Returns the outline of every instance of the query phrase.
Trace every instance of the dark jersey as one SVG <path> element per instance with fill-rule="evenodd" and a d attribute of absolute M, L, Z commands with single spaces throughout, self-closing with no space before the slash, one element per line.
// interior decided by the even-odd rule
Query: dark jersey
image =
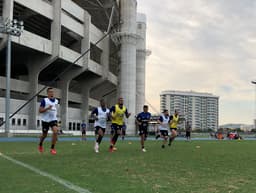
<path fill-rule="evenodd" d="M 144 113 L 146 112 L 142 112 L 137 115 L 137 120 L 143 124 L 139 125 L 142 127 L 147 127 L 148 125 L 148 121 L 150 120 L 151 116 L 152 115 L 148 112 Z"/>

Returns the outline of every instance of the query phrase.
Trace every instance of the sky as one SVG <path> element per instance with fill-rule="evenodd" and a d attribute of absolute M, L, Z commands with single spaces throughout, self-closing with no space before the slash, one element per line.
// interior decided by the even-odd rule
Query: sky
<path fill-rule="evenodd" d="M 204 92 L 210 93 L 219 96 L 219 124 L 235 123 L 252 124 L 255 114 L 256 85 L 251 84 L 251 80 L 256 80 L 256 0 L 180 0 L 176 1 L 172 0 L 137 0 L 137 8 L 138 12 L 145 13 L 147 17 L 147 49 L 151 50 L 152 54 L 147 58 L 146 65 L 146 100 L 153 106 L 159 110 L 160 108 L 160 92 L 164 90 L 172 90 Z"/>

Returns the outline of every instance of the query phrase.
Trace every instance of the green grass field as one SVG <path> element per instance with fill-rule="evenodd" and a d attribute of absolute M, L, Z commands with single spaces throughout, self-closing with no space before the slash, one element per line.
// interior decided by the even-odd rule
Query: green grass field
<path fill-rule="evenodd" d="M 107 152 L 109 142 L 103 141 L 100 154 L 93 153 L 93 141 L 85 142 L 59 142 L 56 149 L 59 153 L 55 156 L 51 156 L 48 150 L 49 143 L 45 144 L 46 153 L 40 154 L 37 151 L 37 143 L 27 142 L 4 142 L 0 143 L 0 152 L 10 157 L 22 162 L 30 165 L 40 170 L 69 181 L 74 184 L 88 190 L 93 193 L 193 193 L 242 193 L 252 193 L 256 192 L 256 177 L 255 173 L 256 153 L 256 141 L 194 141 L 190 142 L 180 141 L 176 141 L 172 147 L 167 147 L 161 150 L 161 141 L 146 141 L 146 147 L 148 151 L 144 153 L 140 151 L 139 141 L 132 141 L 132 145 L 127 142 L 118 141 L 117 146 L 119 151 L 112 153 Z M 75 192 L 52 180 L 9 161 L 0 156 L 0 193 L 71 193 Z"/>

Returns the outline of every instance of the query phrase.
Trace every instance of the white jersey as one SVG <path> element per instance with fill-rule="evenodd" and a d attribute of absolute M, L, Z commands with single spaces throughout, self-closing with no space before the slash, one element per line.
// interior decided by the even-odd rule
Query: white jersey
<path fill-rule="evenodd" d="M 52 101 L 48 98 L 44 98 L 43 101 L 44 99 L 45 104 L 44 108 L 49 108 L 47 107 L 52 106 L 51 109 L 48 110 L 43 113 L 41 113 L 41 117 L 42 121 L 46 122 L 57 121 L 57 110 L 58 100 L 56 99 L 53 101 Z"/>
<path fill-rule="evenodd" d="M 169 127 L 169 120 L 170 120 L 169 116 L 165 117 L 166 116 L 162 115 L 161 116 L 163 120 L 161 125 L 159 125 L 159 130 L 163 130 L 168 131 Z"/>
<path fill-rule="evenodd" d="M 102 128 L 106 128 L 107 127 L 107 123 L 108 115 L 110 112 L 111 111 L 107 108 L 106 107 L 106 111 L 103 111 L 101 107 L 98 107 L 97 109 L 98 113 L 97 118 L 99 119 L 95 121 L 94 126 L 94 127 L 98 126 Z"/>

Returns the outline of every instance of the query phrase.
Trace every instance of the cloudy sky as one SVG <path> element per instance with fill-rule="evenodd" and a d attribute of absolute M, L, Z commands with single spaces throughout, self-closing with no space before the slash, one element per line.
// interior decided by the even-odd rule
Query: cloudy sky
<path fill-rule="evenodd" d="M 147 59 L 146 80 L 146 99 L 155 107 L 159 110 L 160 96 L 161 90 L 174 90 L 206 92 L 219 96 L 220 124 L 229 123 L 239 123 L 252 124 L 255 111 L 255 86 L 250 82 L 256 79 L 256 0 L 177 0 L 138 0 L 138 11 L 147 14 L 147 48 L 152 51 L 152 55 Z"/>

